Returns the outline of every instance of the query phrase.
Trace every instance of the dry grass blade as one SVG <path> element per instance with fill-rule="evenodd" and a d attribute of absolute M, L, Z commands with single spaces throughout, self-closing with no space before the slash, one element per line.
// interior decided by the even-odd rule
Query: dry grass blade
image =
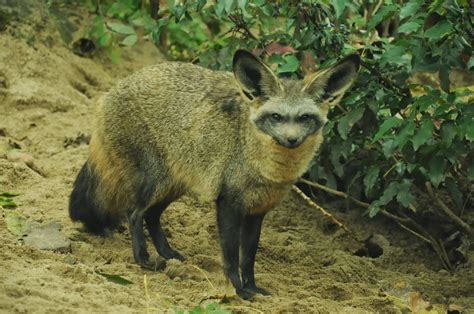
<path fill-rule="evenodd" d="M 212 283 L 204 271 L 200 268 L 194 265 L 190 265 L 194 268 L 200 271 L 203 275 L 213 290 L 216 290 L 215 286 Z"/>

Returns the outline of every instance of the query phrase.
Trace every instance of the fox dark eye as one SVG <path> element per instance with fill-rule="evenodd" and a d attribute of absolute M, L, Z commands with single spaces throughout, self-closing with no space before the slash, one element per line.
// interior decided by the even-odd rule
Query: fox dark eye
<path fill-rule="evenodd" d="M 283 118 L 280 114 L 274 113 L 272 115 L 271 113 L 271 118 L 276 121 L 278 122 L 283 120 Z"/>
<path fill-rule="evenodd" d="M 304 122 L 305 122 L 311 119 L 312 117 L 313 116 L 306 114 L 304 114 L 298 117 L 298 119 L 299 121 Z"/>

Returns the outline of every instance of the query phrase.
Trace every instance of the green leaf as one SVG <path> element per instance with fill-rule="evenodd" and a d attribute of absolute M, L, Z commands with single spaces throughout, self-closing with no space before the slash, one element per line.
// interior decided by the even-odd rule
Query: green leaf
<path fill-rule="evenodd" d="M 0 196 L 5 197 L 15 197 L 20 195 L 19 193 L 11 192 L 0 192 Z"/>
<path fill-rule="evenodd" d="M 373 16 L 369 22 L 367 27 L 369 31 L 373 30 L 377 25 L 390 16 L 395 12 L 398 10 L 398 6 L 394 4 L 390 4 L 392 5 L 387 5 L 380 8 L 377 13 Z"/>
<path fill-rule="evenodd" d="M 463 193 L 462 193 L 457 185 L 456 180 L 448 177 L 447 176 L 445 186 L 449 193 L 449 194 L 455 203 L 455 204 L 458 208 L 462 208 L 464 202 L 463 199 Z"/>
<path fill-rule="evenodd" d="M 440 83 L 442 90 L 449 93 L 450 85 L 450 80 L 449 76 L 450 72 L 450 68 L 449 65 L 443 64 L 442 64 L 439 69 L 439 73 Z"/>
<path fill-rule="evenodd" d="M 468 170 L 468 177 L 470 181 L 474 181 L 474 164 L 470 164 L 472 165 L 469 165 Z"/>
<path fill-rule="evenodd" d="M 369 196 L 372 189 L 376 182 L 377 182 L 379 173 L 380 171 L 380 167 L 378 166 L 371 166 L 364 177 L 363 181 L 365 188 L 365 196 Z"/>
<path fill-rule="evenodd" d="M 112 45 L 113 39 L 113 35 L 109 32 L 106 33 L 98 39 L 97 44 L 100 47 L 109 47 Z"/>
<path fill-rule="evenodd" d="M 276 71 L 278 73 L 290 73 L 294 72 L 298 69 L 299 65 L 299 61 L 294 55 L 290 54 L 283 57 L 283 63 L 279 65 Z"/>
<path fill-rule="evenodd" d="M 355 124 L 355 123 L 361 119 L 365 110 L 365 108 L 363 107 L 359 107 L 349 112 L 341 118 L 339 120 L 337 126 L 338 131 L 342 139 L 345 140 L 347 139 L 347 136 L 352 128 Z"/>
<path fill-rule="evenodd" d="M 226 13 L 230 14 L 233 10 L 234 2 L 234 0 L 222 0 L 224 1 L 224 5 Z"/>
<path fill-rule="evenodd" d="M 442 124 L 441 132 L 442 140 L 446 147 L 448 147 L 452 144 L 452 140 L 453 140 L 457 133 L 456 127 L 451 123 L 447 122 L 446 122 Z"/>
<path fill-rule="evenodd" d="M 416 99 L 415 103 L 418 107 L 419 105 L 419 111 L 424 112 L 434 104 L 436 103 L 436 99 L 431 95 L 424 95 Z"/>
<path fill-rule="evenodd" d="M 122 40 L 121 44 L 128 46 L 133 46 L 137 41 L 137 35 L 135 34 L 133 34 L 126 37 Z"/>
<path fill-rule="evenodd" d="M 218 0 L 214 7 L 215 9 L 216 14 L 219 18 L 223 17 L 225 9 L 225 1 L 223 0 Z"/>
<path fill-rule="evenodd" d="M 474 56 L 471 56 L 467 64 L 467 68 L 470 69 L 474 68 Z"/>
<path fill-rule="evenodd" d="M 369 217 L 372 218 L 382 209 L 377 201 L 375 201 L 371 203 L 368 209 Z"/>
<path fill-rule="evenodd" d="M 434 156 L 429 162 L 429 171 L 428 175 L 430 179 L 430 180 L 436 188 L 437 188 L 442 181 L 444 177 L 444 171 L 446 166 L 446 162 L 444 158 L 441 156 Z"/>
<path fill-rule="evenodd" d="M 434 126 L 431 120 L 425 120 L 412 140 L 414 150 L 417 151 L 420 146 L 424 144 L 430 139 L 432 138 L 432 133 L 434 129 Z"/>
<path fill-rule="evenodd" d="M 135 34 L 135 29 L 131 26 L 116 22 L 109 22 L 107 24 L 110 29 L 117 33 L 128 35 Z"/>
<path fill-rule="evenodd" d="M 113 64 L 117 64 L 119 61 L 121 53 L 120 51 L 121 50 L 116 47 L 112 46 L 108 49 L 109 56 Z"/>
<path fill-rule="evenodd" d="M 397 195 L 399 188 L 399 183 L 394 181 L 389 184 L 389 185 L 385 190 L 383 194 L 379 200 L 378 201 L 381 206 L 388 204 L 389 202 L 393 200 L 393 198 Z"/>
<path fill-rule="evenodd" d="M 394 116 L 393 116 L 383 122 L 379 128 L 378 132 L 375 135 L 372 141 L 372 142 L 376 142 L 377 141 L 381 138 L 390 130 L 395 127 L 396 127 L 400 126 L 403 122 L 403 120 Z"/>
<path fill-rule="evenodd" d="M 147 15 L 143 17 L 143 25 L 144 29 L 148 32 L 152 32 L 155 28 L 157 26 L 157 22 L 149 16 Z M 160 19 L 161 22 L 164 19 Z"/>
<path fill-rule="evenodd" d="M 198 0 L 196 4 L 196 11 L 199 11 L 203 9 L 207 2 L 207 0 Z"/>
<path fill-rule="evenodd" d="M 407 51 L 406 47 L 394 45 L 386 45 L 386 49 L 382 56 L 381 57 L 380 62 L 381 60 L 381 65 L 383 66 L 388 63 L 402 64 L 406 63 L 403 58 Z"/>
<path fill-rule="evenodd" d="M 453 27 L 453 26 L 449 21 L 445 20 L 441 20 L 436 24 L 425 31 L 424 35 L 426 38 L 433 39 L 440 39 L 447 35 L 452 31 Z"/>
<path fill-rule="evenodd" d="M 390 183 L 388 187 L 384 190 L 383 195 L 376 201 L 372 202 L 368 209 L 369 213 L 369 217 L 373 217 L 380 211 L 381 207 L 389 203 L 397 195 L 398 191 L 398 182 L 394 182 L 396 181 Z"/>
<path fill-rule="evenodd" d="M 400 15 L 399 13 L 400 20 L 403 20 L 405 17 L 412 16 L 415 14 L 424 2 L 423 0 L 412 0 L 405 4 L 401 10 L 400 11 Z"/>
<path fill-rule="evenodd" d="M 106 278 L 108 281 L 122 285 L 127 285 L 132 284 L 134 283 L 118 275 L 110 274 L 105 273 L 96 271 L 96 273 Z"/>
<path fill-rule="evenodd" d="M 330 158 L 331 164 L 333 165 L 335 174 L 340 177 L 343 177 L 344 173 L 343 167 L 340 160 L 341 156 L 342 145 L 338 145 L 332 149 L 329 156 Z"/>
<path fill-rule="evenodd" d="M 20 212 L 12 210 L 7 210 L 5 213 L 5 217 L 4 219 L 7 229 L 13 234 L 17 236 L 22 236 L 26 230 L 27 220 Z"/>
<path fill-rule="evenodd" d="M 346 5 L 346 1 L 344 0 L 331 0 L 331 3 L 335 10 L 336 16 L 336 18 L 339 18 L 341 16 L 345 9 Z"/>
<path fill-rule="evenodd" d="M 396 140 L 398 143 L 399 149 L 402 150 L 408 141 L 413 135 L 415 131 L 415 123 L 412 121 L 408 121 L 406 125 L 401 129 L 396 138 Z"/>
<path fill-rule="evenodd" d="M 0 207 L 7 208 L 13 208 L 17 207 L 17 205 L 14 201 L 14 200 L 8 197 L 1 197 L 0 195 Z"/>
<path fill-rule="evenodd" d="M 396 198 L 399 203 L 405 207 L 409 207 L 409 205 L 414 203 L 415 199 L 415 198 L 411 192 L 411 190 L 413 187 L 413 181 L 411 180 L 403 179 L 401 183 L 398 186 L 398 192 Z"/>
<path fill-rule="evenodd" d="M 421 26 L 422 24 L 418 21 L 408 21 L 400 26 L 398 30 L 399 33 L 409 33 L 417 31 Z"/>
<path fill-rule="evenodd" d="M 388 158 L 392 156 L 396 149 L 397 149 L 398 145 L 397 141 L 393 139 L 389 139 L 382 143 L 382 149 L 385 157 Z"/>

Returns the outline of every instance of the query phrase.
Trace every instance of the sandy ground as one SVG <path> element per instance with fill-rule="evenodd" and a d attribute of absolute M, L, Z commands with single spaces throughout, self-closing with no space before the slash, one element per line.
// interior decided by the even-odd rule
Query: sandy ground
<path fill-rule="evenodd" d="M 359 247 L 348 235 L 327 223 L 318 212 L 308 206 L 297 195 L 291 195 L 266 218 L 256 264 L 256 281 L 274 294 L 270 297 L 258 296 L 252 301 L 244 301 L 234 296 L 233 290 L 223 276 L 213 208 L 188 198 L 172 204 L 162 219 L 171 243 L 188 259 L 183 263 L 171 260 L 163 271 L 153 272 L 142 269 L 133 263 L 129 233 L 125 228 L 107 237 L 92 236 L 84 232 L 79 224 L 73 224 L 68 217 L 67 205 L 74 178 L 86 159 L 88 146 L 77 139 L 79 134 L 90 134 L 96 99 L 120 78 L 144 66 L 163 61 L 163 57 L 150 43 L 143 41 L 132 49 L 124 50 L 120 64 L 112 65 L 105 56 L 99 54 L 90 59 L 74 55 L 57 30 L 57 22 L 45 12 L 41 12 L 0 33 L 0 192 L 10 191 L 20 193 L 15 199 L 19 206 L 15 209 L 0 209 L 0 312 L 43 313 L 106 312 L 110 313 L 149 312 L 175 312 L 219 302 L 226 296 L 218 308 L 236 312 L 388 313 L 426 312 L 443 313 L 474 312 L 474 270 L 471 263 L 465 264 L 452 274 L 442 269 L 434 254 L 426 245 L 383 220 L 367 220 L 354 211 L 345 212 L 337 211 L 337 204 L 325 204 L 363 239 L 375 233 L 384 252 L 379 258 L 361 257 L 353 254 Z M 14 210 L 26 218 L 29 224 L 59 223 L 63 234 L 71 241 L 70 249 L 62 252 L 36 249 L 25 244 L 23 238 L 7 231 L 5 218 Z M 122 285 L 109 281 L 97 272 L 122 276 L 133 283 Z M 6 158 L 14 147 L 33 160 Z"/>

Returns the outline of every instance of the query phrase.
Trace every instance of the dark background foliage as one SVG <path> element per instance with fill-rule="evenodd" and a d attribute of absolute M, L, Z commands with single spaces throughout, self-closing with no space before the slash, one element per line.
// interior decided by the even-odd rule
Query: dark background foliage
<path fill-rule="evenodd" d="M 467 0 L 457 1 L 350 1 L 342 0 L 320 1 L 258 1 L 237 0 L 197 1 L 83 0 L 82 4 L 96 14 L 89 29 L 85 30 L 84 37 L 99 48 L 106 49 L 113 62 L 119 62 L 121 45 L 130 46 L 142 37 L 151 38 L 171 59 L 188 61 L 217 70 L 229 70 L 233 52 L 238 48 L 247 48 L 263 58 L 280 76 L 301 78 L 306 74 L 332 63 L 342 56 L 356 52 L 362 56 L 362 67 L 357 81 L 349 94 L 329 115 L 329 123 L 324 127 L 325 142 L 319 155 L 311 165 L 307 177 L 318 186 L 325 185 L 328 192 L 341 191 L 346 199 L 353 200 L 364 208 L 361 213 L 372 217 L 381 213 L 432 245 L 448 269 L 463 260 L 452 255 L 473 234 L 472 223 L 474 165 L 474 80 L 473 76 L 474 8 Z M 80 53 L 85 47 L 82 41 L 77 48 Z"/>

